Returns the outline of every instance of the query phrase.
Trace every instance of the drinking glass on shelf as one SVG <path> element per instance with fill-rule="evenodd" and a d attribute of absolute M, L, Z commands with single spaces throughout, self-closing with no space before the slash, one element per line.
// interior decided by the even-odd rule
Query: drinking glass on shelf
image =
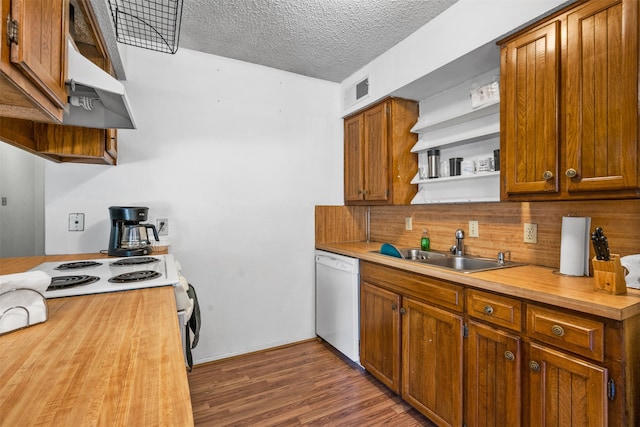
<path fill-rule="evenodd" d="M 444 160 L 440 162 L 440 172 L 439 176 L 442 177 L 446 177 L 450 176 L 449 166 L 449 162 L 445 160 Z"/>

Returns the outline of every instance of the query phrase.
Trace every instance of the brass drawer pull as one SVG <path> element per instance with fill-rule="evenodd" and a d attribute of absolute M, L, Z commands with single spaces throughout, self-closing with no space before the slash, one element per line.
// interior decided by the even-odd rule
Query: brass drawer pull
<path fill-rule="evenodd" d="M 490 305 L 485 305 L 483 309 L 484 313 L 488 315 L 492 315 L 494 311 L 493 307 Z"/>
<path fill-rule="evenodd" d="M 557 325 L 553 325 L 551 329 L 552 333 L 557 336 L 560 337 L 564 336 L 565 332 L 563 328 L 561 326 Z"/>
<path fill-rule="evenodd" d="M 515 356 L 512 352 L 507 350 L 506 352 L 505 350 L 504 356 L 506 360 L 511 361 L 515 360 Z"/>
<path fill-rule="evenodd" d="M 533 361 L 530 361 L 529 364 L 530 369 L 536 372 L 538 372 L 540 370 L 540 366 L 537 362 Z"/>

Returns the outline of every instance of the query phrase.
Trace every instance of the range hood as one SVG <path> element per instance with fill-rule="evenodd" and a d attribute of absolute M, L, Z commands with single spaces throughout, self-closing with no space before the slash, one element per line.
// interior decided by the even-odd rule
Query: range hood
<path fill-rule="evenodd" d="M 72 40 L 68 38 L 67 54 L 68 58 L 67 71 L 68 75 L 67 86 L 69 102 L 65 109 L 63 124 L 84 127 L 108 129 L 106 128 L 132 129 L 136 128 L 132 113 L 123 84 L 86 58 L 80 54 Z"/>

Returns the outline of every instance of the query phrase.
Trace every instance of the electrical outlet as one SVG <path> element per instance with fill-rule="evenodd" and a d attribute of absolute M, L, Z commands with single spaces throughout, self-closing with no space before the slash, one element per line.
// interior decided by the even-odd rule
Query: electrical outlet
<path fill-rule="evenodd" d="M 532 243 L 536 244 L 537 242 L 537 224 L 524 223 L 524 242 L 527 243 Z"/>
<path fill-rule="evenodd" d="M 412 217 L 406 217 L 405 220 L 405 230 L 407 231 L 411 231 L 412 229 Z"/>
<path fill-rule="evenodd" d="M 479 230 L 478 221 L 469 221 L 469 237 L 479 237 Z"/>
<path fill-rule="evenodd" d="M 84 213 L 70 213 L 69 216 L 68 230 L 71 231 L 84 231 Z"/>
<path fill-rule="evenodd" d="M 169 233 L 168 219 L 166 218 L 161 218 L 156 220 L 156 229 L 158 233 L 159 236 L 167 236 Z"/>

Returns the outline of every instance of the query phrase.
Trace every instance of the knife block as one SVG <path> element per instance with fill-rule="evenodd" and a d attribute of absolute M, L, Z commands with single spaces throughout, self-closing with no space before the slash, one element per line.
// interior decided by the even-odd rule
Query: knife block
<path fill-rule="evenodd" d="M 595 256 L 592 260 L 592 264 L 594 272 L 595 286 L 595 290 L 611 294 L 617 295 L 626 293 L 626 284 L 624 271 L 620 261 L 620 256 L 617 254 L 610 254 L 610 261 L 598 260 Z"/>

